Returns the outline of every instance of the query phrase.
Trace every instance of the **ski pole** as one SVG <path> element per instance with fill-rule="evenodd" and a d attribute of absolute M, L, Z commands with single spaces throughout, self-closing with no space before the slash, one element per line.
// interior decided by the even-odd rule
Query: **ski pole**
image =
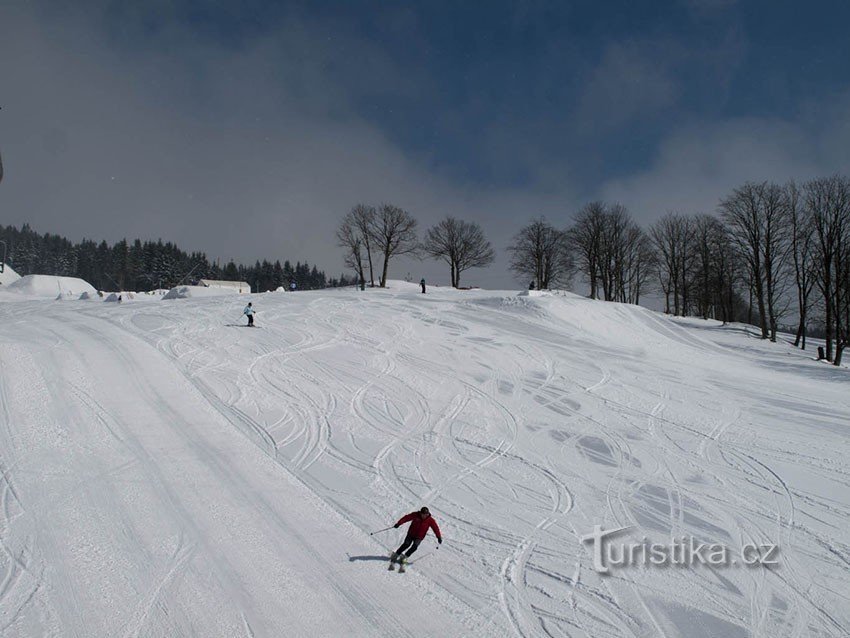
<path fill-rule="evenodd" d="M 389 530 L 394 528 L 394 526 L 391 526 L 386 528 L 374 531 L 375 532 L 370 532 L 370 536 L 375 534 Z"/>

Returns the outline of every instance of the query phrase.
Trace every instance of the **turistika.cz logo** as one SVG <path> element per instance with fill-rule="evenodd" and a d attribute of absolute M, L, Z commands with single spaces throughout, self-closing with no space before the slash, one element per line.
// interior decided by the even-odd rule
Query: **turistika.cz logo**
<path fill-rule="evenodd" d="M 604 529 L 599 525 L 595 525 L 592 533 L 580 537 L 582 544 L 592 544 L 593 570 L 606 575 L 612 568 L 641 567 L 691 566 L 704 565 L 714 567 L 742 566 L 749 567 L 769 567 L 778 565 L 778 545 L 766 543 L 762 544 L 749 543 L 736 550 L 720 543 L 701 542 L 691 536 L 682 536 L 670 539 L 669 543 L 652 543 L 644 536 L 641 542 L 631 543 L 616 543 L 614 539 L 635 528 L 630 526 L 613 529 Z"/>

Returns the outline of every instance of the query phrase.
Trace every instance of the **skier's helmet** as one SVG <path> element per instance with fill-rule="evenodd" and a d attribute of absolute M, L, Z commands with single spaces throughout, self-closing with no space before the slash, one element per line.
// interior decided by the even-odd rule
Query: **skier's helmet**
<path fill-rule="evenodd" d="M 419 513 L 426 517 L 430 516 L 430 512 L 428 508 L 429 507 L 422 507 Z"/>

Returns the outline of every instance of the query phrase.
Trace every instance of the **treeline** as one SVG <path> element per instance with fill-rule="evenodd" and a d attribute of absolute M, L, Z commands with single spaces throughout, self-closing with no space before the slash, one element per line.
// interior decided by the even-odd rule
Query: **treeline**
<path fill-rule="evenodd" d="M 747 182 L 719 201 L 717 215 L 669 213 L 647 228 L 640 227 L 621 204 L 594 201 L 584 206 L 563 228 L 539 217 L 520 230 L 507 248 L 511 270 L 531 288 L 546 289 L 569 286 L 577 274 L 588 285 L 590 298 L 638 304 L 645 293 L 661 292 L 667 314 L 746 322 L 759 327 L 763 338 L 776 341 L 781 319 L 793 317 L 796 327 L 795 345 L 805 348 L 811 326 L 826 339 L 824 357 L 839 366 L 850 335 L 850 178 L 835 176 L 798 183 Z M 452 286 L 459 287 L 463 271 L 492 264 L 495 254 L 480 225 L 448 217 L 418 237 L 416 219 L 406 210 L 387 203 L 378 207 L 359 204 L 343 217 L 336 234 L 339 245 L 344 249 L 346 265 L 355 270 L 357 280 L 385 286 L 389 261 L 397 255 L 406 254 L 443 260 L 450 266 Z"/>
<path fill-rule="evenodd" d="M 850 337 L 850 180 L 841 175 L 807 181 L 802 186 L 795 183 L 747 182 L 719 201 L 717 216 L 669 213 L 646 230 L 636 225 L 624 207 L 596 202 L 583 207 L 570 227 L 558 232 L 563 245 L 575 258 L 575 269 L 589 282 L 591 297 L 638 303 L 641 291 L 654 282 L 664 296 L 666 312 L 728 321 L 743 320 L 759 327 L 763 338 L 776 341 L 781 318 L 796 314 L 795 345 L 805 348 L 810 323 L 816 326 L 826 339 L 824 357 L 840 366 L 842 353 Z"/>
<path fill-rule="evenodd" d="M 325 273 L 306 263 L 258 261 L 250 266 L 230 262 L 224 265 L 210 261 L 203 252 L 187 253 L 171 242 L 135 240 L 131 242 L 122 240 L 111 245 L 104 241 L 98 242 L 87 240 L 75 243 L 59 235 L 40 234 L 25 225 L 19 229 L 13 226 L 0 227 L 0 238 L 7 244 L 7 261 L 20 275 L 43 274 L 78 277 L 87 281 L 100 290 L 146 290 L 172 287 L 179 284 L 195 284 L 200 279 L 220 279 L 246 281 L 254 292 L 274 290 L 281 286 L 288 288 L 291 282 L 295 282 L 298 289 L 313 289 L 344 285 L 353 285 L 354 281 L 344 276 L 328 279 Z"/>

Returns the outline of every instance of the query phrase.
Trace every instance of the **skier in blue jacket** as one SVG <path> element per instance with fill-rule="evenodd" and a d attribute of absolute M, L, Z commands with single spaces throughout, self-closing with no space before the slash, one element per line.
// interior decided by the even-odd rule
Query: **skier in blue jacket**
<path fill-rule="evenodd" d="M 242 313 L 247 316 L 248 320 L 248 326 L 253 328 L 254 324 L 254 310 L 250 301 Z"/>

